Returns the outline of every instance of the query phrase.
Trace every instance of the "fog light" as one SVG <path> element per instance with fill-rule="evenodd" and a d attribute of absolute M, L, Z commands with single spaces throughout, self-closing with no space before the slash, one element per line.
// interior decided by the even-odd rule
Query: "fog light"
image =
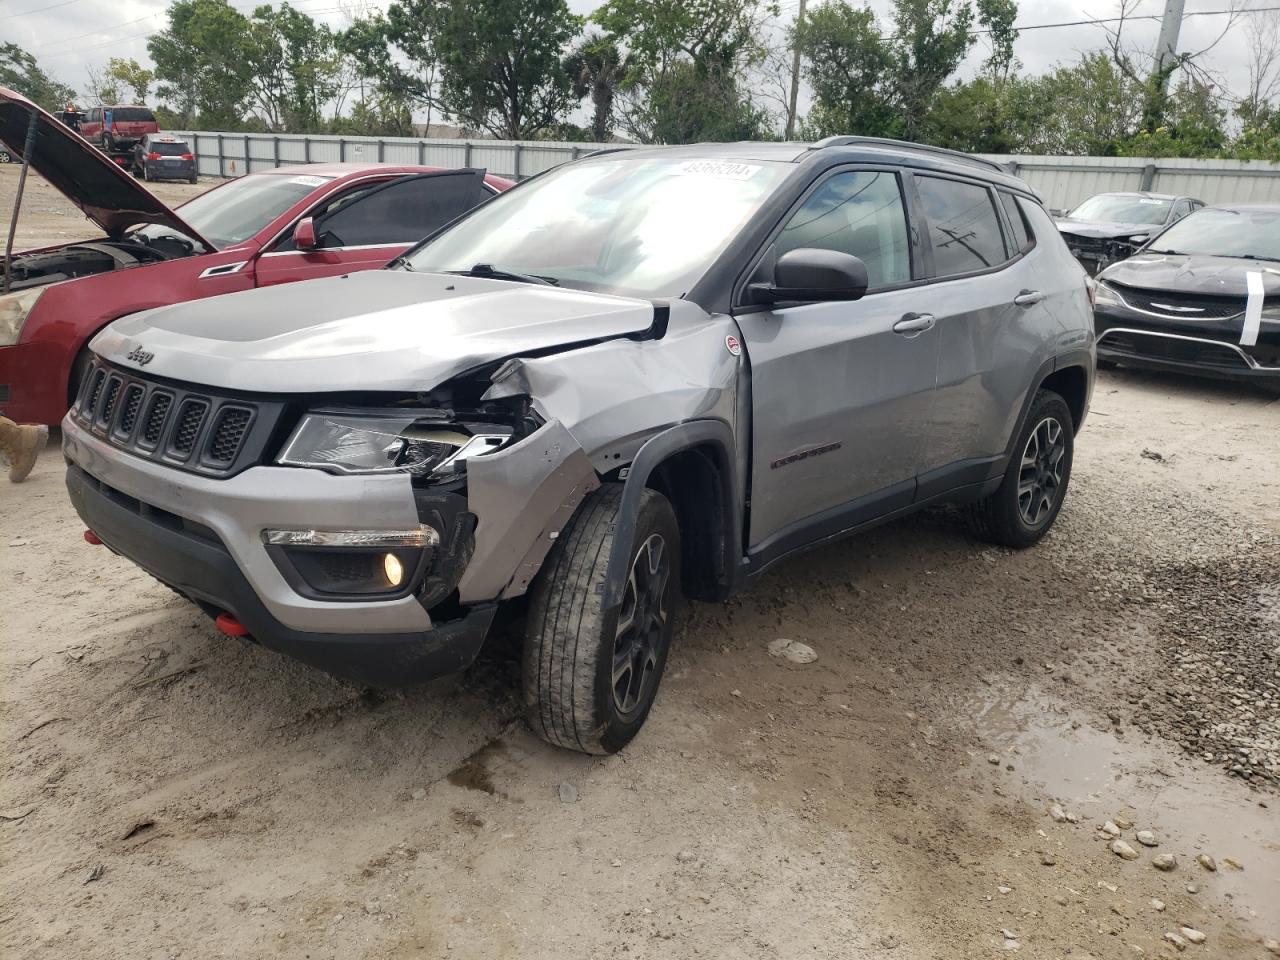
<path fill-rule="evenodd" d="M 403 566 L 399 558 L 394 553 L 386 553 L 383 559 L 383 568 L 389 584 L 394 587 L 398 587 L 401 583 L 403 578 L 404 572 Z"/>

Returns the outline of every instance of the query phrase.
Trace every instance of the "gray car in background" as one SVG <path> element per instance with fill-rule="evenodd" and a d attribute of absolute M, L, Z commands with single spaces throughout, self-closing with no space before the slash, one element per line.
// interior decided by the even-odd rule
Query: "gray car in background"
<path fill-rule="evenodd" d="M 593 753 L 617 751 L 640 730 L 660 682 L 682 597 L 717 603 L 795 553 L 942 501 L 967 503 L 978 534 L 995 543 L 1026 548 L 1046 534 L 1062 506 L 1095 372 L 1089 281 L 1027 185 L 984 160 L 915 145 L 844 136 L 812 145 L 748 143 L 629 151 L 586 157 L 528 181 L 457 220 L 384 269 L 147 310 L 116 322 L 92 341 L 93 360 L 64 428 L 68 490 L 93 542 L 105 543 L 202 607 L 222 629 L 367 684 L 411 683 L 467 667 L 479 650 L 501 606 L 526 598 L 523 694 L 531 727 L 554 744 Z"/>

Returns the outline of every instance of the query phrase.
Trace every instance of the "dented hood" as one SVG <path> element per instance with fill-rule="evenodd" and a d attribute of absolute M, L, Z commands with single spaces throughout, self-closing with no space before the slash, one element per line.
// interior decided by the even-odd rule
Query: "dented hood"
<path fill-rule="evenodd" d="M 1144 224 L 1107 221 L 1077 220 L 1062 217 L 1055 222 L 1060 232 L 1085 238 L 1102 239 L 1127 238 L 1140 235 L 1145 237 L 1165 229 L 1163 224 Z"/>
<path fill-rule="evenodd" d="M 1100 279 L 1142 289 L 1193 294 L 1246 297 L 1248 293 L 1248 273 L 1255 272 L 1261 276 L 1265 297 L 1280 294 L 1280 263 L 1239 258 L 1198 255 L 1141 253 L 1112 265 L 1099 275 Z"/>
<path fill-rule="evenodd" d="M 108 326 L 90 345 L 95 353 L 122 366 L 181 381 L 234 390 L 279 393 L 425 390 L 483 363 L 564 346 L 644 333 L 653 327 L 655 307 L 648 301 L 494 279 L 382 270 L 259 289 L 153 309 L 124 318 Z"/>
<path fill-rule="evenodd" d="M 117 236 L 129 227 L 145 224 L 164 224 L 199 242 L 209 250 L 216 249 L 171 209 L 77 133 L 21 95 L 0 86 L 0 140 L 15 159 L 22 160 L 31 116 L 36 116 L 36 138 L 30 161 L 30 167 L 80 209 L 109 236 Z"/>

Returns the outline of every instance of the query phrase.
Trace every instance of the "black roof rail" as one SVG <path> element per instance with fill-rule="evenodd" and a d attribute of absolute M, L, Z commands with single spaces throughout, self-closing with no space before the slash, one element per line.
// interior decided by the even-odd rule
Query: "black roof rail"
<path fill-rule="evenodd" d="M 924 144 L 887 138 L 864 136 L 831 136 L 810 145 L 809 149 L 813 150 L 829 147 L 867 145 L 889 147 L 933 154 L 964 162 L 983 166 L 1001 172 L 1007 172 L 1003 166 L 994 161 L 955 150 Z"/>

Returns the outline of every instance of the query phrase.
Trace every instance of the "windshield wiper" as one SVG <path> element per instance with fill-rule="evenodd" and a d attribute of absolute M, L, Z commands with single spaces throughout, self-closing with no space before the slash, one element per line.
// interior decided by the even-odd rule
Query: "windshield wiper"
<path fill-rule="evenodd" d="M 543 285 L 558 286 L 560 282 L 557 278 L 546 276 L 519 273 L 496 269 L 493 265 L 486 263 L 478 263 L 466 271 L 446 271 L 450 274 L 464 276 L 494 279 Z"/>
<path fill-rule="evenodd" d="M 1141 252 L 1148 254 L 1173 255 L 1185 255 L 1180 252 L 1172 250 L 1161 250 L 1159 249 L 1149 248 Z"/>
<path fill-rule="evenodd" d="M 1256 254 L 1242 254 L 1237 257 L 1241 259 L 1261 261 L 1272 262 L 1280 262 L 1280 257 L 1275 257 Z"/>

